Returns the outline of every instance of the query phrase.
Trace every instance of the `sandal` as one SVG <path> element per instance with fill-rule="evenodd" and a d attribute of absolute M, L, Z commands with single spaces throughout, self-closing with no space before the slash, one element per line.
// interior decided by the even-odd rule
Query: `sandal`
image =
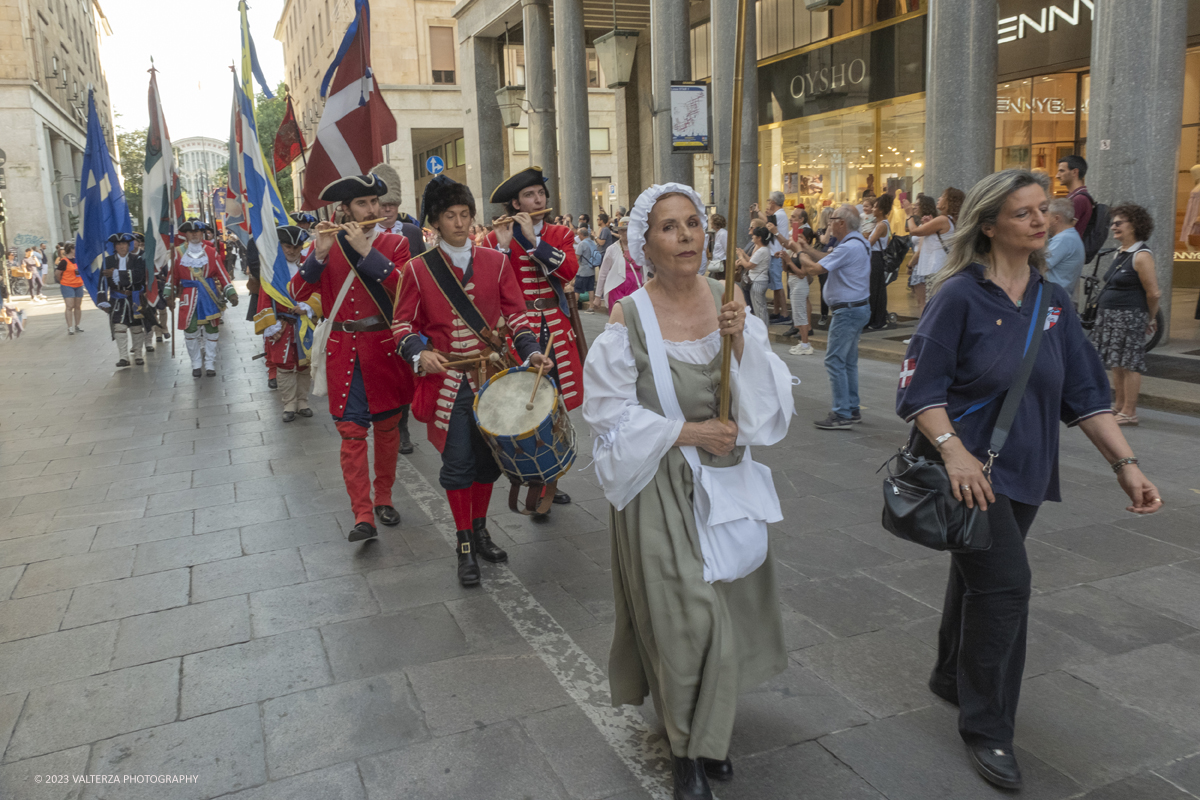
<path fill-rule="evenodd" d="M 1116 412 L 1116 421 L 1119 426 L 1139 426 L 1139 421 L 1137 415 L 1126 415 L 1120 412 Z"/>

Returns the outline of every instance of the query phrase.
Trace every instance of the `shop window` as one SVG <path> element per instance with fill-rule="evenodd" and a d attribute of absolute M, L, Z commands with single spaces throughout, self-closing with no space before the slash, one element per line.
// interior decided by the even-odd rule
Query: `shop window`
<path fill-rule="evenodd" d="M 458 138 L 455 141 L 453 146 L 456 164 L 461 165 L 466 165 L 465 138 Z"/>
<path fill-rule="evenodd" d="M 455 69 L 455 53 L 453 28 L 444 26 L 431 26 L 429 30 L 430 52 L 430 60 L 433 83 L 452 85 L 456 83 Z"/>
<path fill-rule="evenodd" d="M 587 48 L 587 62 L 588 88 L 607 88 L 607 84 L 601 64 L 594 48 Z"/>
<path fill-rule="evenodd" d="M 607 128 L 590 128 L 590 152 L 610 152 L 610 130 Z"/>
<path fill-rule="evenodd" d="M 997 89 L 996 169 L 1023 168 L 1050 175 L 1052 194 L 1064 195 L 1066 191 L 1055 178 L 1058 161 L 1067 155 L 1082 154 L 1081 138 L 1086 130 L 1087 80 L 1082 88 L 1077 73 L 1062 73 L 1054 75 L 1041 76 L 1000 84 Z"/>

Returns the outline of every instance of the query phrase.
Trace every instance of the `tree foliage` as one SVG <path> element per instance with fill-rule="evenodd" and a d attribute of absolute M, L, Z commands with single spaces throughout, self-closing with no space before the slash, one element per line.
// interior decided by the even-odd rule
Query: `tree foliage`
<path fill-rule="evenodd" d="M 281 81 L 277 85 L 274 98 L 269 100 L 261 92 L 255 95 L 255 110 L 259 140 L 263 147 L 266 169 L 273 169 L 273 146 L 275 138 L 286 111 L 287 84 Z M 290 213 L 296 210 L 293 186 L 291 176 L 293 169 L 289 166 L 275 175 L 284 208 Z"/>
<path fill-rule="evenodd" d="M 142 186 L 148 129 L 144 128 L 130 131 L 117 128 L 117 140 L 124 193 L 135 230 L 140 230 L 142 225 Z"/>

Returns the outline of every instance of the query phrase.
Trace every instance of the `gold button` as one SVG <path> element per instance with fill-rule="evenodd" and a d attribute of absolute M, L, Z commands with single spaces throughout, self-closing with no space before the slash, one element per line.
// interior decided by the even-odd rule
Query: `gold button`
<path fill-rule="evenodd" d="M 996 322 L 996 323 L 998 326 L 1002 325 L 1002 319 L 998 319 Z"/>

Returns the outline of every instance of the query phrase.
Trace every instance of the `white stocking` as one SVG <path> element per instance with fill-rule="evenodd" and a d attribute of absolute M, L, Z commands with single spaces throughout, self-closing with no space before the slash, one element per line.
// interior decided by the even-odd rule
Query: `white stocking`
<path fill-rule="evenodd" d="M 184 337 L 187 350 L 191 360 L 192 369 L 200 369 L 203 365 L 203 344 L 201 331 L 198 329 L 193 332 L 185 332 Z"/>
<path fill-rule="evenodd" d="M 204 331 L 204 358 L 206 369 L 215 371 L 216 367 L 217 351 L 219 336 L 219 332 L 211 333 Z"/>

